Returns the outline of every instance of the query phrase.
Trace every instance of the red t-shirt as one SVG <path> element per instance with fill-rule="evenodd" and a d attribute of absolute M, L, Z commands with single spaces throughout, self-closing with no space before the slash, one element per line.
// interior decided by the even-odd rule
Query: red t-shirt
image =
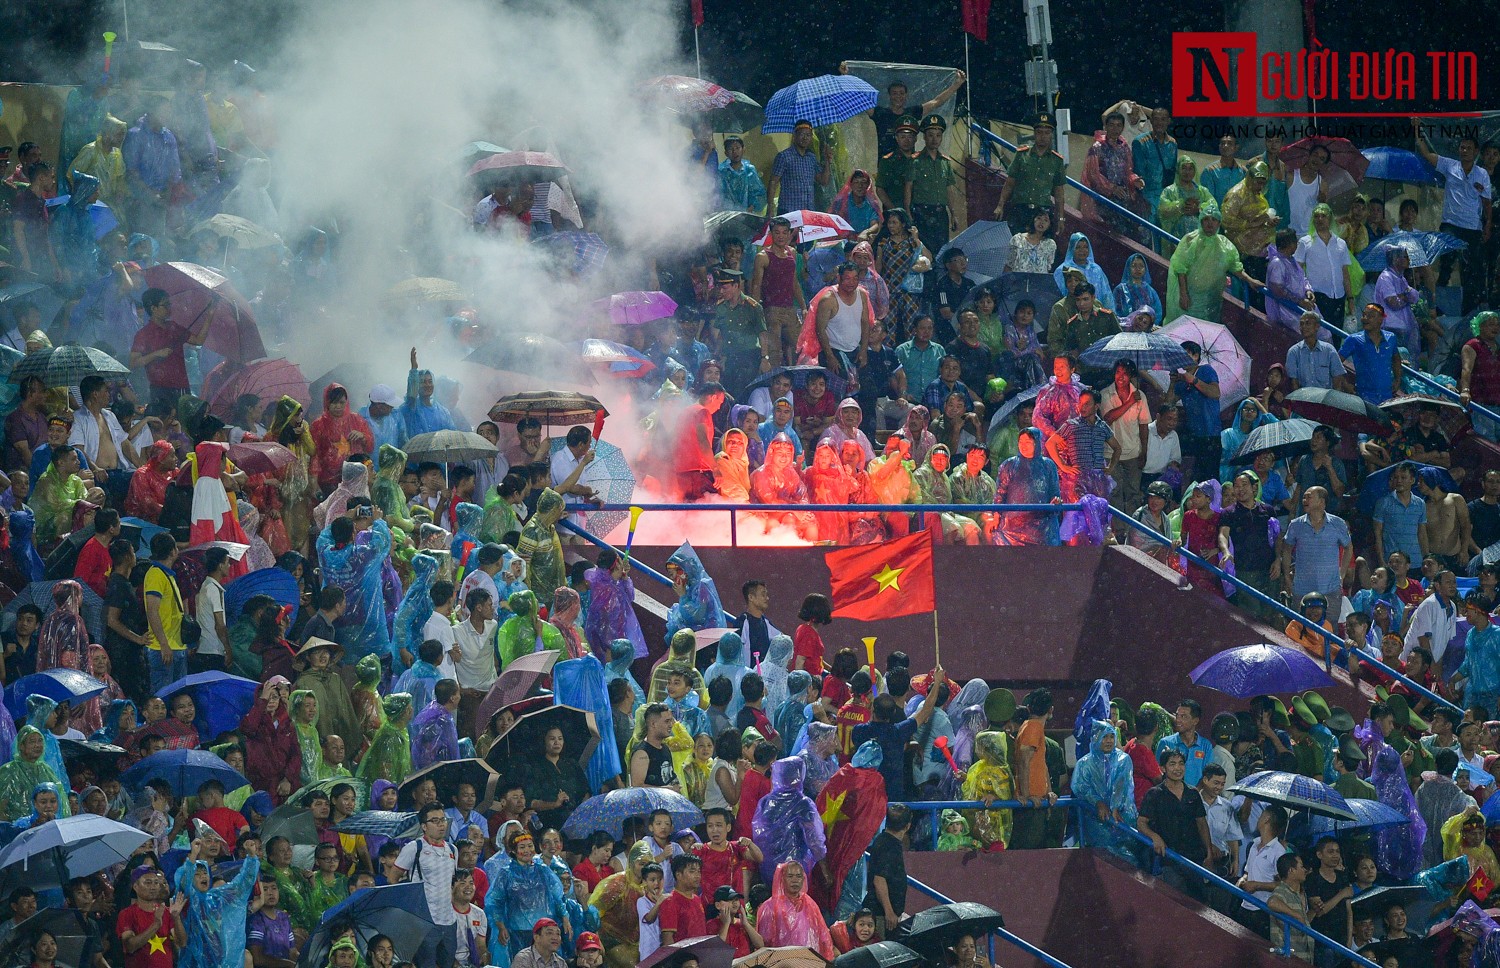
<path fill-rule="evenodd" d="M 659 928 L 664 932 L 670 930 L 675 932 L 673 940 L 678 941 L 704 936 L 708 934 L 703 906 L 700 898 L 695 895 L 685 895 L 675 890 L 663 902 L 659 910 L 658 920 Z"/>
<path fill-rule="evenodd" d="M 734 959 L 744 957 L 751 953 L 750 940 L 740 923 L 737 921 L 729 927 L 726 940 L 734 949 Z M 716 935 L 720 932 L 720 920 L 716 918 L 707 922 L 707 934 Z"/>
<path fill-rule="evenodd" d="M 125 956 L 125 968 L 173 968 L 175 952 L 175 946 L 171 938 L 174 921 L 171 911 L 164 911 L 160 926 L 151 941 Z M 116 928 L 117 934 L 122 935 L 127 931 L 139 936 L 147 933 L 156 916 L 138 905 L 131 905 L 120 912 L 117 918 Z"/>
<path fill-rule="evenodd" d="M 111 558 L 107 547 L 96 540 L 87 540 L 80 550 L 75 563 L 74 577 L 95 591 L 102 598 L 108 597 L 108 577 L 111 567 Z"/>
<path fill-rule="evenodd" d="M 475 898 L 482 898 L 487 895 L 489 883 L 488 876 L 481 865 L 476 865 L 473 869 L 472 874 L 476 889 Z"/>
<path fill-rule="evenodd" d="M 734 837 L 751 837 L 753 832 L 752 827 L 753 816 L 761 798 L 771 792 L 772 785 L 768 776 L 753 769 L 747 772 L 741 781 L 741 789 L 734 830 Z"/>
<path fill-rule="evenodd" d="M 824 654 L 824 642 L 814 626 L 805 622 L 798 625 L 793 634 L 793 657 L 802 656 L 806 660 L 801 667 L 811 674 L 818 675 L 822 673 Z"/>
<path fill-rule="evenodd" d="M 714 470 L 714 429 L 711 414 L 700 404 L 695 404 L 682 414 L 675 459 L 675 471 L 679 473 Z M 699 438 L 700 433 L 708 441 L 706 448 Z"/>
<path fill-rule="evenodd" d="M 573 874 L 575 878 L 586 884 L 590 895 L 601 881 L 615 872 L 608 862 L 596 866 L 585 858 L 573 868 Z"/>
<path fill-rule="evenodd" d="M 830 674 L 823 678 L 821 696 L 823 700 L 836 708 L 840 708 L 852 698 L 852 692 L 847 682 L 841 678 Z"/>
<path fill-rule="evenodd" d="M 137 332 L 132 342 L 132 353 L 147 355 L 162 349 L 172 349 L 171 353 L 164 358 L 155 360 L 145 366 L 148 383 L 153 387 L 187 390 L 189 385 L 184 356 L 183 346 L 189 335 L 187 330 L 168 322 L 165 326 L 149 322 Z"/>
<path fill-rule="evenodd" d="M 245 817 L 240 813 L 225 807 L 202 809 L 193 814 L 193 818 L 202 820 L 232 848 L 237 844 L 240 831 L 249 827 Z"/>
<path fill-rule="evenodd" d="M 1137 809 L 1141 806 L 1147 792 L 1161 776 L 1163 771 L 1153 751 L 1133 739 L 1126 744 L 1125 751 L 1133 761 L 1134 792 Z"/>
<path fill-rule="evenodd" d="M 743 888 L 744 850 L 735 842 L 728 842 L 726 850 L 718 850 L 705 843 L 694 844 L 691 853 L 702 861 L 702 878 L 700 888 L 706 914 L 712 909 L 714 892 L 721 886 L 730 885 L 740 892 Z"/>

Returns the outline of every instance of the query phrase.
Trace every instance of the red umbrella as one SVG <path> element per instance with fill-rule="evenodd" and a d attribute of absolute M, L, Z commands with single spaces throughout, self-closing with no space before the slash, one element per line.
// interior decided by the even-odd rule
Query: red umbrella
<path fill-rule="evenodd" d="M 205 347 L 231 361 L 240 362 L 262 358 L 266 352 L 251 307 L 223 275 L 209 268 L 186 262 L 169 262 L 150 267 L 144 273 L 146 286 L 165 290 L 171 299 L 171 319 L 178 326 L 189 330 L 199 328 L 208 317 Z"/>
<path fill-rule="evenodd" d="M 512 151 L 498 154 L 477 161 L 467 172 L 471 176 L 487 171 L 494 171 L 524 182 L 542 182 L 553 181 L 566 175 L 569 170 L 557 159 L 546 152 Z"/>
<path fill-rule="evenodd" d="M 251 475 L 275 473 L 292 462 L 296 458 L 289 449 L 276 442 L 267 441 L 263 442 L 244 442 L 231 446 L 228 452 L 229 459 L 242 471 Z"/>
<path fill-rule="evenodd" d="M 309 382 L 297 364 L 282 358 L 255 359 L 222 381 L 209 399 L 209 410 L 222 419 L 229 420 L 239 396 L 253 394 L 272 406 L 284 395 L 292 397 L 306 408 L 311 405 Z"/>
<path fill-rule="evenodd" d="M 666 75 L 653 78 L 643 83 L 642 87 L 646 94 L 662 101 L 677 112 L 699 113 L 725 107 L 735 100 L 733 92 L 710 81 L 677 75 Z"/>
<path fill-rule="evenodd" d="M 1305 165 L 1314 146 L 1321 146 L 1329 152 L 1331 164 L 1342 172 L 1329 172 L 1329 197 L 1334 197 L 1353 186 L 1343 184 L 1345 174 L 1354 185 L 1362 181 L 1369 166 L 1369 161 L 1353 143 L 1344 138 L 1315 136 L 1302 139 L 1283 148 L 1280 158 L 1289 169 L 1299 169 Z M 1304 227 L 1294 226 L 1297 231 L 1302 231 Z"/>
<path fill-rule="evenodd" d="M 835 238 L 846 238 L 855 234 L 851 225 L 842 217 L 830 213 L 804 210 L 785 213 L 782 217 L 788 219 L 793 230 L 793 242 L 816 241 Z M 764 233 L 756 244 L 763 246 L 770 245 L 770 228 L 769 223 Z"/>

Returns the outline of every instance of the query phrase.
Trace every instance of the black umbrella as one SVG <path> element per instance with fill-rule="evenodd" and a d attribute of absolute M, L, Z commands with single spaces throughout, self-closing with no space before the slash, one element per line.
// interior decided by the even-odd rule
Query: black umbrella
<path fill-rule="evenodd" d="M 434 932 L 445 931 L 451 935 L 453 927 L 440 928 L 433 923 L 423 883 L 413 881 L 362 889 L 327 910 L 322 919 L 303 947 L 299 963 L 300 968 L 320 968 L 327 964 L 330 950 L 334 939 L 347 928 L 355 932 L 356 946 L 364 951 L 376 935 L 383 934 L 392 940 L 398 960 L 413 961 L 427 939 Z"/>
<path fill-rule="evenodd" d="M 496 738 L 485 758 L 499 770 L 519 759 L 540 755 L 543 749 L 543 738 L 547 731 L 555 727 L 562 730 L 564 738 L 564 755 L 576 756 L 581 763 L 587 763 L 601 738 L 594 713 L 566 705 L 555 705 L 520 716 L 508 731 Z"/>
<path fill-rule="evenodd" d="M 1428 896 L 1427 888 L 1420 886 L 1388 886 L 1367 890 L 1352 900 L 1356 920 L 1367 916 L 1379 922 L 1390 905 L 1395 904 L 1406 906 L 1414 903 Z"/>
<path fill-rule="evenodd" d="M 75 740 L 63 738 L 58 741 L 65 762 L 83 762 L 93 769 L 96 775 L 105 775 L 113 773 L 117 770 L 120 757 L 128 752 L 122 747 L 101 741 Z"/>
<path fill-rule="evenodd" d="M 398 810 L 405 811 L 414 809 L 413 795 L 417 787 L 426 780 L 433 780 L 439 803 L 447 803 L 456 794 L 459 783 L 468 783 L 472 785 L 478 797 L 475 810 L 483 810 L 493 800 L 495 787 L 500 775 L 491 765 L 480 759 L 470 758 L 436 763 L 408 777 L 398 788 Z"/>
<path fill-rule="evenodd" d="M 93 932 L 87 927 L 82 912 L 71 908 L 43 908 L 19 924 L 15 925 L 9 941 L 0 949 L 0 965 L 32 964 L 29 947 L 38 933 L 46 932 L 54 938 L 58 947 L 55 963 L 66 968 L 88 968 L 97 947 Z"/>
<path fill-rule="evenodd" d="M 1014 322 L 1015 307 L 1023 300 L 1030 300 L 1035 307 L 1035 316 L 1045 324 L 1046 316 L 1052 305 L 1061 297 L 1055 280 L 1050 273 L 1024 273 L 1012 272 L 999 275 L 983 281 L 974 286 L 956 311 L 960 312 L 973 307 L 981 291 L 988 291 L 996 297 L 996 311 L 1003 322 Z"/>
<path fill-rule="evenodd" d="M 277 836 L 285 836 L 292 845 L 315 845 L 318 841 L 318 833 L 315 821 L 310 810 L 289 802 L 275 809 L 262 823 L 260 832 L 264 840 L 268 841 Z"/>
<path fill-rule="evenodd" d="M 759 376 L 748 385 L 748 390 L 760 387 L 769 387 L 773 379 L 780 375 L 787 375 L 791 380 L 794 389 L 799 390 L 805 389 L 808 379 L 814 375 L 822 375 L 828 382 L 828 392 L 841 399 L 847 383 L 843 377 L 833 374 L 825 367 L 817 365 L 800 364 L 791 366 L 777 367 Z"/>
<path fill-rule="evenodd" d="M 857 948 L 840 956 L 833 961 L 834 968 L 922 968 L 926 963 L 922 956 L 903 944 L 893 941 L 885 941 Z"/>
<path fill-rule="evenodd" d="M 1311 420 L 1354 433 L 1384 435 L 1396 422 L 1392 416 L 1359 396 L 1332 389 L 1304 387 L 1287 395 L 1285 402 L 1288 410 Z"/>
<path fill-rule="evenodd" d="M 711 214 L 704 219 L 704 228 L 710 236 L 717 239 L 734 238 L 743 240 L 755 238 L 763 229 L 767 218 L 749 212 L 739 211 L 719 211 Z"/>
<path fill-rule="evenodd" d="M 955 902 L 941 905 L 921 911 L 910 918 L 903 943 L 911 948 L 929 954 L 938 954 L 956 944 L 960 938 L 967 935 L 980 939 L 1004 925 L 1003 917 L 991 907 L 975 902 Z"/>
<path fill-rule="evenodd" d="M 1039 384 L 1021 391 L 1008 398 L 995 412 L 990 421 L 988 429 L 992 431 L 1008 422 L 1012 414 L 1024 403 L 1028 401 L 1034 401 L 1046 384 Z"/>
<path fill-rule="evenodd" d="M 1292 418 L 1255 427 L 1245 440 L 1231 462 L 1237 465 L 1250 465 L 1260 453 L 1269 452 L 1282 459 L 1309 452 L 1311 439 L 1319 424 L 1303 418 Z"/>
<path fill-rule="evenodd" d="M 764 120 L 764 110 L 762 106 L 747 95 L 738 91 L 730 91 L 734 99 L 723 107 L 709 110 L 705 114 L 715 132 L 729 134 L 743 133 L 761 125 Z"/>

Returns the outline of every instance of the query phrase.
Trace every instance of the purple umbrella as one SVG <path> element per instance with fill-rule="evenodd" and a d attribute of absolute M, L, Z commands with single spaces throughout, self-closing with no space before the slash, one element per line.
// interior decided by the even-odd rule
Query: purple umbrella
<path fill-rule="evenodd" d="M 631 291 L 612 295 L 591 304 L 592 308 L 602 313 L 607 313 L 613 323 L 624 326 L 642 325 L 659 319 L 670 318 L 679 305 L 663 291 Z"/>
<path fill-rule="evenodd" d="M 1210 657 L 1191 672 L 1189 678 L 1194 683 L 1238 698 L 1291 693 L 1332 686 L 1335 682 L 1312 657 L 1299 648 L 1260 643 L 1232 648 Z"/>

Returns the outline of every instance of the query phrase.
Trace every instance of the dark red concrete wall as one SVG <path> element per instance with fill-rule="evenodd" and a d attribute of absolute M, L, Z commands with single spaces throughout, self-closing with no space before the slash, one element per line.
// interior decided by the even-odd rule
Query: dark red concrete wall
<path fill-rule="evenodd" d="M 1198 968 L 1255 968 L 1287 965 L 1286 961 L 1269 952 L 1269 943 L 1159 884 L 1154 886 L 1121 862 L 1090 849 L 1013 851 L 997 854 L 907 853 L 907 873 L 952 899 L 983 902 L 1002 913 L 1011 932 L 1075 968 L 1161 968 L 1179 966 Z M 1041 967 L 1043 963 L 1013 945 L 996 941 L 994 962 L 1010 968 Z M 913 888 L 908 892 L 907 911 L 922 910 L 937 903 Z"/>

